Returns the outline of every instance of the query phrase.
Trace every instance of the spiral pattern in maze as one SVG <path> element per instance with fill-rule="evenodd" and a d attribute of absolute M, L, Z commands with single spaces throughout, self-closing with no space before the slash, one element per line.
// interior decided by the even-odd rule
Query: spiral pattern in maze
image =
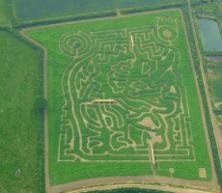
<path fill-rule="evenodd" d="M 91 49 L 92 45 L 92 41 L 91 37 L 87 34 L 83 32 L 71 32 L 63 35 L 60 40 L 60 49 L 67 54 L 72 56 L 75 57 L 79 57 L 83 55 L 88 53 Z"/>

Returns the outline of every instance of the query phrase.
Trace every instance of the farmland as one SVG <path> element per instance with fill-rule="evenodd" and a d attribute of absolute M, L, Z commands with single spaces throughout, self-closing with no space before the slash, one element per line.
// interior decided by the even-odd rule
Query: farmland
<path fill-rule="evenodd" d="M 0 144 L 0 193 L 19 193 L 24 192 L 41 193 L 44 191 L 43 168 L 43 161 L 42 157 L 43 145 L 42 136 L 43 132 L 42 128 L 41 119 L 35 108 L 35 100 L 41 93 L 41 86 L 42 82 L 40 76 L 40 55 L 34 51 L 32 47 L 19 39 L 10 32 L 1 30 L 0 33 L 0 61 L 1 65 L 0 74 L 0 139 Z"/>
<path fill-rule="evenodd" d="M 10 5 L 10 3 L 8 1 L 4 0 L 0 0 L 0 27 L 2 26 L 6 26 L 10 24 L 11 15 L 12 11 Z"/>
<path fill-rule="evenodd" d="M 14 6 L 16 18 L 19 22 L 25 21 L 29 21 L 46 20 L 58 18 L 66 18 L 75 17 L 79 15 L 81 16 L 94 14 L 96 13 L 100 14 L 102 12 L 111 12 L 115 11 L 119 9 L 132 9 L 142 7 L 152 8 L 164 6 L 168 6 L 178 4 L 179 4 L 185 1 L 181 0 L 139 0 L 141 1 L 133 0 L 98 0 L 94 1 L 90 0 L 62 0 L 64 1 L 58 0 L 34 0 L 30 1 L 22 0 L 14 0 L 13 6 Z M 53 9 L 50 8 L 53 7 Z"/>
<path fill-rule="evenodd" d="M 220 49 L 212 49 L 208 50 L 204 49 L 205 47 L 204 43 L 201 37 L 202 37 L 200 32 L 199 36 L 200 46 L 202 42 L 202 47 L 201 51 L 204 58 L 204 60 L 202 61 L 205 73 L 206 79 L 203 81 L 208 84 L 204 84 L 206 92 L 208 96 L 208 103 L 210 116 L 212 121 L 213 127 L 210 126 L 208 121 L 208 129 L 211 128 L 209 131 L 210 139 L 214 138 L 210 132 L 213 131 L 215 136 L 215 140 L 211 140 L 213 151 L 219 153 L 214 155 L 216 168 L 218 175 L 218 181 L 222 184 L 221 165 L 222 155 L 221 130 L 222 126 L 221 111 L 221 79 L 221 53 Z M 210 2 L 203 5 L 195 6 L 194 11 L 197 19 L 205 19 L 212 23 L 214 22 L 214 27 L 212 26 L 212 30 L 216 30 L 213 33 L 211 32 L 205 37 L 215 44 L 211 44 L 215 46 L 220 40 L 214 42 L 214 37 L 220 37 L 222 28 L 221 27 L 222 17 L 221 13 L 222 5 L 221 1 L 213 1 L 215 2 Z M 199 32 L 202 30 L 199 25 L 195 26 Z M 218 33 L 220 36 L 213 36 L 211 35 Z"/>
<path fill-rule="evenodd" d="M 221 131 L 222 126 L 221 83 L 222 78 L 221 61 L 221 52 L 217 49 L 204 49 L 199 21 L 208 20 L 218 24 L 217 35 L 221 32 L 222 5 L 220 0 L 68 0 L 31 0 L 0 0 L 0 147 L 0 193 L 32 193 L 93 192 L 139 192 L 151 189 L 182 192 L 205 191 L 220 192 L 222 183 L 221 161 L 222 153 Z M 214 31 L 208 32 L 209 26 L 202 28 L 208 44 L 221 45 Z"/>
<path fill-rule="evenodd" d="M 191 179 L 210 180 L 212 174 L 200 108 L 200 102 L 192 71 L 192 63 L 186 38 L 186 32 L 180 11 L 174 10 L 112 19 L 42 27 L 26 30 L 27 35 L 44 46 L 48 51 L 48 111 L 49 173 L 51 185 L 82 179 L 107 176 L 142 175 L 157 175 L 170 176 Z"/>
<path fill-rule="evenodd" d="M 222 87 L 221 83 L 222 81 L 222 68 L 217 68 L 219 69 L 208 69 L 208 74 L 210 83 L 211 91 L 213 98 L 214 101 L 217 102 L 221 102 L 222 96 L 222 91 L 221 93 Z"/>

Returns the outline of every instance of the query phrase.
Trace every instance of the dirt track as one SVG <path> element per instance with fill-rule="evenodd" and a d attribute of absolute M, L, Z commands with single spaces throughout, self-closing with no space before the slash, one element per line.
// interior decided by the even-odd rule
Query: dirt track
<path fill-rule="evenodd" d="M 44 160 L 45 183 L 46 193 L 48 193 L 50 188 L 49 187 L 49 180 L 48 163 L 48 115 L 47 110 L 45 110 L 44 115 L 44 147 Z M 47 49 L 42 45 L 35 41 L 25 34 L 25 30 L 20 31 L 21 35 L 27 39 L 32 43 L 43 50 L 44 54 L 43 63 L 43 81 L 44 97 L 47 101 L 48 97 L 48 87 L 47 64 L 48 58 Z"/>
<path fill-rule="evenodd" d="M 137 186 L 141 187 L 152 188 L 162 190 L 169 190 L 174 192 L 183 193 L 187 193 L 191 192 L 195 193 L 206 192 L 219 192 L 219 188 L 216 182 L 215 172 L 213 172 L 213 177 L 212 181 L 208 182 L 188 180 L 167 177 L 153 176 L 131 176 L 125 177 L 123 176 L 115 177 L 97 178 L 77 181 L 55 186 L 50 186 L 49 181 L 48 151 L 48 115 L 46 111 L 44 117 L 45 134 L 44 138 L 45 142 L 45 175 L 46 193 L 58 193 L 64 191 L 72 193 L 80 192 L 85 191 L 91 189 L 99 189 L 119 187 L 127 186 Z M 44 70 L 43 68 L 44 74 L 44 96 L 47 100 L 48 96 L 47 79 L 47 49 L 43 46 L 37 42 L 25 35 L 25 31 L 28 29 L 21 30 L 22 35 L 32 43 L 41 48 L 44 52 Z M 201 63 L 203 64 L 201 55 L 199 55 Z M 191 6 L 190 8 L 190 13 L 192 18 Z M 207 91 L 208 99 L 209 104 L 209 94 Z M 211 151 L 209 145 L 208 146 L 210 153 Z M 212 156 L 210 156 L 212 165 Z M 63 26 L 64 24 L 58 24 Z M 153 185 L 157 183 L 159 185 Z M 111 18 L 116 18 L 115 16 Z M 57 23 L 53 25 L 58 25 Z M 201 64 L 201 69 L 203 68 Z M 207 142 L 209 143 L 209 138 Z M 181 190 L 181 185 L 183 186 Z M 187 1 L 190 2 L 190 0 Z"/>

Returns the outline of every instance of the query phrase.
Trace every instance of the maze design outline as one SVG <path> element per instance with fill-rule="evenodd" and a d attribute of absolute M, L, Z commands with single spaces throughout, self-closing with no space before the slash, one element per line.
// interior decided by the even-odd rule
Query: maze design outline
<path fill-rule="evenodd" d="M 67 162 L 80 161 L 87 162 L 152 162 L 153 156 L 158 161 L 195 161 L 195 152 L 192 137 L 189 107 L 187 103 L 187 95 L 186 90 L 183 86 L 177 67 L 180 63 L 180 54 L 174 46 L 174 42 L 179 39 L 179 32 L 177 24 L 177 20 L 170 18 L 156 18 L 156 25 L 150 26 L 126 28 L 92 32 L 73 31 L 63 34 L 60 39 L 59 45 L 62 52 L 73 58 L 73 63 L 67 67 L 63 74 L 62 81 L 62 91 L 64 98 L 64 103 L 62 110 L 57 161 Z"/>

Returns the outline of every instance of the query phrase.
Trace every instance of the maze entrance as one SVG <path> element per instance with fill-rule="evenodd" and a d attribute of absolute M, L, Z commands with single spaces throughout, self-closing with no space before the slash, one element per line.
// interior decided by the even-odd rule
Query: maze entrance
<path fill-rule="evenodd" d="M 58 151 L 58 161 L 74 162 L 74 161 L 97 162 L 145 162 L 168 161 L 195 161 L 195 153 L 192 138 L 192 127 L 190 119 L 189 108 L 187 102 L 186 93 L 178 67 L 181 61 L 180 50 L 174 46 L 180 36 L 176 19 L 157 17 L 155 25 L 140 27 L 88 32 L 82 31 L 71 31 L 63 34 L 60 39 L 59 46 L 62 51 L 73 58 L 72 63 L 65 69 L 62 79 L 62 91 L 64 98 L 64 103 L 61 110 L 61 120 Z"/>

